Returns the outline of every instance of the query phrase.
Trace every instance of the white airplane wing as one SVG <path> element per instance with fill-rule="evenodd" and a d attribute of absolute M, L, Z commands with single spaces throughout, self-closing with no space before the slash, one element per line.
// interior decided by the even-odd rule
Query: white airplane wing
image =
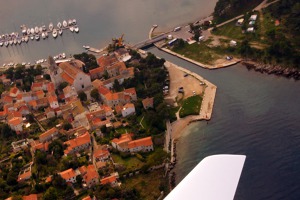
<path fill-rule="evenodd" d="M 245 155 L 228 155 L 215 155 L 204 158 L 179 184 L 175 187 L 165 199 L 166 200 L 233 200 L 241 174 L 244 164 L 246 157 Z"/>

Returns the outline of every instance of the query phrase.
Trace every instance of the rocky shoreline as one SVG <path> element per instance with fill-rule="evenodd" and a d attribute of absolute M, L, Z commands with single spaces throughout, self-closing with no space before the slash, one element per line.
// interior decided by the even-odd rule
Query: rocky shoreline
<path fill-rule="evenodd" d="M 295 68 L 287 68 L 277 65 L 266 64 L 252 61 L 242 61 L 241 63 L 246 66 L 248 70 L 254 70 L 262 73 L 273 74 L 280 76 L 282 76 L 288 78 L 293 78 L 296 80 L 300 80 L 300 70 Z"/>

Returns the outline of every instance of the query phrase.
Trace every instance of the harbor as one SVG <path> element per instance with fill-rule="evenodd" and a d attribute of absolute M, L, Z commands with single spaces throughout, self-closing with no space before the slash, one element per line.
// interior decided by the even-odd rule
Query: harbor
<path fill-rule="evenodd" d="M 53 38 L 57 38 L 58 36 L 62 36 L 64 30 L 69 30 L 73 33 L 79 33 L 79 27 L 78 27 L 76 19 L 70 19 L 67 21 L 68 20 L 63 20 L 63 22 L 58 22 L 55 26 L 51 21 L 48 26 L 47 28 L 46 25 L 32 27 L 30 28 L 25 25 L 21 25 L 20 27 L 21 29 L 21 33 L 17 32 L 13 32 L 9 34 L 4 34 L 0 35 L 0 47 L 7 47 L 15 45 L 20 45 L 23 43 L 27 43 L 31 40 L 34 41 L 38 41 L 41 39 L 46 40 L 51 34 Z"/>

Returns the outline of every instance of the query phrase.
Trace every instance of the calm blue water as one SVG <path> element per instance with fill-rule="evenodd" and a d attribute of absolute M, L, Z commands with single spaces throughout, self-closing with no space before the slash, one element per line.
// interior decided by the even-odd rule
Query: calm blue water
<path fill-rule="evenodd" d="M 200 74 L 218 86 L 214 109 L 212 119 L 208 124 L 205 122 L 198 122 L 194 123 L 185 129 L 182 137 L 179 141 L 177 146 L 178 152 L 178 163 L 176 167 L 177 181 L 182 180 L 204 157 L 215 154 L 243 154 L 247 156 L 245 164 L 237 191 L 236 195 L 236 199 L 300 199 L 300 103 L 300 82 L 296 82 L 292 80 L 271 75 L 264 75 L 253 71 L 249 71 L 241 65 L 237 65 L 229 68 L 211 71 L 203 69 L 157 50 L 153 48 L 152 52 L 173 62 Z"/>
<path fill-rule="evenodd" d="M 144 40 L 148 38 L 148 34 L 153 24 L 158 24 L 160 30 L 169 29 L 178 25 L 207 16 L 212 13 L 216 0 L 209 1 L 203 0 L 166 0 L 162 1 L 158 0 L 133 0 L 129 1 L 117 0 L 88 0 L 84 1 L 80 0 L 20 0 L 8 1 L 0 0 L 0 34 L 9 33 L 16 31 L 21 32 L 20 25 L 24 24 L 29 27 L 40 26 L 44 24 L 48 27 L 49 23 L 52 22 L 56 25 L 58 21 L 71 18 L 76 18 L 80 30 L 79 34 L 73 34 L 69 31 L 64 31 L 63 36 L 54 39 L 50 36 L 48 40 L 30 41 L 26 44 L 10 47 L 0 47 L 0 64 L 11 62 L 31 62 L 42 58 L 46 58 L 50 55 L 56 55 L 65 51 L 66 55 L 83 52 L 82 45 L 88 45 L 99 49 L 110 43 L 113 37 L 119 37 L 124 33 L 125 43 L 136 43 Z"/>

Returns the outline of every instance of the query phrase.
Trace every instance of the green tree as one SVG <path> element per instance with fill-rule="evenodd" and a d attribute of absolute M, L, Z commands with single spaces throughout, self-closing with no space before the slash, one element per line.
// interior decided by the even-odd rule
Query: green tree
<path fill-rule="evenodd" d="M 117 79 L 114 80 L 113 89 L 117 92 L 118 92 L 122 91 L 122 87 Z"/>
<path fill-rule="evenodd" d="M 51 82 L 51 78 L 49 74 L 45 74 L 43 75 L 46 80 L 50 80 Z"/>
<path fill-rule="evenodd" d="M 80 185 L 82 185 L 83 178 L 81 177 L 83 176 L 77 176 L 76 178 L 76 182 Z"/>
<path fill-rule="evenodd" d="M 49 150 L 53 155 L 56 159 L 60 159 L 63 154 L 64 156 L 64 148 L 63 143 L 59 140 L 57 139 L 53 141 L 49 146 Z"/>
<path fill-rule="evenodd" d="M 87 100 L 87 96 L 85 92 L 81 91 L 82 92 L 79 92 L 78 96 L 81 101 L 86 101 Z"/>
<path fill-rule="evenodd" d="M 58 89 L 62 91 L 64 88 L 68 86 L 68 83 L 67 82 L 63 82 L 59 84 Z"/>
<path fill-rule="evenodd" d="M 91 94 L 91 97 L 98 101 L 99 99 L 100 101 L 100 97 L 98 89 L 96 89 L 96 88 L 92 90 L 90 96 Z"/>
<path fill-rule="evenodd" d="M 63 129 L 67 131 L 72 128 L 72 125 L 69 123 L 67 122 L 63 124 Z"/>
<path fill-rule="evenodd" d="M 53 200 L 58 199 L 58 195 L 57 190 L 53 187 L 49 187 L 48 189 L 43 196 L 43 200 Z"/>

